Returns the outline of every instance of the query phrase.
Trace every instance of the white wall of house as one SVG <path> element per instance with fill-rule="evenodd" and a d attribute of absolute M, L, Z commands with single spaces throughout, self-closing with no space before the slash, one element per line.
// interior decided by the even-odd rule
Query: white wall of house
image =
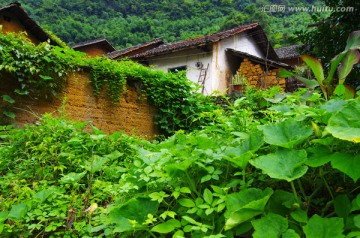
<path fill-rule="evenodd" d="M 210 94 L 216 91 L 221 93 L 227 91 L 228 83 L 232 75 L 232 73 L 229 68 L 225 51 L 229 48 L 245 52 L 260 57 L 264 57 L 260 49 L 252 38 L 245 33 L 240 33 L 240 34 L 227 38 L 213 44 L 212 52 L 205 52 L 198 49 L 191 49 L 179 52 L 176 52 L 156 57 L 149 59 L 149 64 L 154 66 L 155 68 L 163 70 L 167 73 L 170 68 L 185 66 L 187 67 L 187 77 L 193 82 L 197 83 L 199 78 L 200 69 L 196 67 L 196 62 L 201 62 L 205 68 L 209 63 L 209 69 L 206 77 L 204 94 Z"/>
<path fill-rule="evenodd" d="M 197 62 L 201 62 L 206 69 L 208 64 L 211 65 L 212 52 L 205 52 L 198 49 L 189 50 L 178 52 L 156 57 L 149 59 L 149 64 L 153 66 L 158 69 L 168 72 L 169 69 L 183 66 L 187 67 L 186 77 L 192 81 L 192 82 L 197 83 L 199 78 L 200 73 L 200 69 L 196 66 Z M 210 66 L 206 76 L 205 83 L 205 88 L 204 93 L 207 94 L 212 92 L 211 83 L 210 79 L 212 74 L 212 70 Z"/>

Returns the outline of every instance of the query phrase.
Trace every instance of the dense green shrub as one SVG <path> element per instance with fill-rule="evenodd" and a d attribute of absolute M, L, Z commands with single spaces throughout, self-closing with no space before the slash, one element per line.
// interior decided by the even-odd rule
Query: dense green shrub
<path fill-rule="evenodd" d="M 203 129 L 187 134 L 181 131 L 161 143 L 149 143 L 117 133 L 109 136 L 96 129 L 91 134 L 83 132 L 86 123 L 74 123 L 45 116 L 38 126 L 29 126 L 23 130 L 3 127 L 0 135 L 2 139 L 0 149 L 1 195 L 0 230 L 3 237 L 23 236 L 104 237 L 235 237 L 250 232 L 255 237 L 357 237 L 360 231 L 358 222 L 359 200 L 358 190 L 360 174 L 359 131 L 360 99 L 335 99 L 325 102 L 318 93 L 303 89 L 292 94 L 268 98 L 272 106 L 262 109 L 263 117 L 259 120 L 250 107 L 242 108 L 247 98 L 239 98 L 225 111 L 218 109 L 210 116 L 212 123 Z"/>

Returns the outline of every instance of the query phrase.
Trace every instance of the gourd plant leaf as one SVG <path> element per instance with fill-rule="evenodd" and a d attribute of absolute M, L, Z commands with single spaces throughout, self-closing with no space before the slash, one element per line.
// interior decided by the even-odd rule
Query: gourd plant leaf
<path fill-rule="evenodd" d="M 356 182 L 360 177 L 360 155 L 354 156 L 350 154 L 342 153 L 334 153 L 331 157 L 331 163 L 332 167 L 339 170 L 344 173 L 350 177 Z"/>
<path fill-rule="evenodd" d="M 307 159 L 307 154 L 305 150 L 294 150 L 282 149 L 277 152 L 261 156 L 255 159 L 250 161 L 251 164 L 257 168 L 262 170 L 264 174 L 268 175 L 272 178 L 278 179 L 285 180 L 289 182 L 301 177 L 307 172 L 308 167 L 304 165 Z"/>
<path fill-rule="evenodd" d="M 266 206 L 266 207 L 265 211 L 269 213 L 275 213 L 284 216 L 289 216 L 289 215 L 293 209 L 293 204 L 296 203 L 296 199 L 294 196 L 294 194 L 280 189 L 278 189 L 274 191 L 274 193 L 270 198 Z"/>
<path fill-rule="evenodd" d="M 225 230 L 228 230 L 244 222 L 249 220 L 263 212 L 267 202 L 273 193 L 272 189 L 268 188 L 262 191 L 262 190 L 254 188 L 251 188 L 240 191 L 239 193 L 233 193 L 226 196 L 225 201 L 226 207 L 227 209 L 224 215 L 226 220 L 225 225 Z"/>
<path fill-rule="evenodd" d="M 334 200 L 334 206 L 336 214 L 340 217 L 344 218 L 348 217 L 351 211 L 352 205 L 350 200 L 346 194 L 341 194 L 337 196 L 336 196 Z"/>
<path fill-rule="evenodd" d="M 255 220 L 251 222 L 253 226 L 255 231 L 254 230 L 253 236 L 254 238 L 273 237 L 281 237 L 282 233 L 283 233 L 287 230 L 288 226 L 288 222 L 286 218 L 277 214 L 271 213 L 270 213 L 265 216 L 259 219 Z"/>
<path fill-rule="evenodd" d="M 308 157 L 307 162 L 306 160 L 305 164 L 311 167 L 319 167 L 329 162 L 330 162 L 332 153 L 328 147 L 323 145 L 321 145 L 317 146 L 311 147 L 307 149 Z"/>
<path fill-rule="evenodd" d="M 335 137 L 344 140 L 351 141 L 356 143 L 360 142 L 360 99 L 355 99 L 357 100 L 352 100 L 347 103 L 342 109 L 330 117 L 327 127 L 325 129 L 329 132 Z"/>
<path fill-rule="evenodd" d="M 311 69 L 315 77 L 320 85 L 322 85 L 324 80 L 324 77 L 323 68 L 319 60 L 317 60 L 317 59 L 307 55 L 302 55 L 301 58 Z"/>
<path fill-rule="evenodd" d="M 241 143 L 237 146 L 232 147 L 228 147 L 225 151 L 223 158 L 233 163 L 243 169 L 245 169 L 254 152 L 256 152 L 264 143 L 264 141 L 262 133 L 253 133 L 247 138 L 240 142 Z"/>
<path fill-rule="evenodd" d="M 309 137 L 313 132 L 312 128 L 307 127 L 298 122 L 293 119 L 288 119 L 288 120 L 281 122 L 273 124 L 269 124 L 260 126 L 257 127 L 264 132 L 264 139 L 268 144 L 275 145 L 287 148 L 292 148 L 296 145 L 300 143 Z"/>
<path fill-rule="evenodd" d="M 343 218 L 332 217 L 334 218 L 323 218 L 317 215 L 314 215 L 303 228 L 305 234 L 307 238 L 341 238 L 346 237 L 342 234 L 344 227 Z"/>

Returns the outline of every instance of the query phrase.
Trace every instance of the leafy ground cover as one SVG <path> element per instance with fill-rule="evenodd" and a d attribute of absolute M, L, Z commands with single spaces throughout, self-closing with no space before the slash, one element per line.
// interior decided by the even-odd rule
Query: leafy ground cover
<path fill-rule="evenodd" d="M 218 109 L 205 116 L 212 118 L 213 122 L 203 129 L 187 133 L 179 131 L 173 136 L 161 142 L 148 142 L 118 133 L 107 135 L 92 126 L 93 133 L 84 132 L 84 127 L 92 127 L 87 123 L 74 123 L 62 118 L 42 117 L 40 125 L 30 125 L 23 129 L 15 129 L 5 126 L 1 128 L 0 165 L 1 180 L 0 231 L 2 237 L 156 237 L 239 237 L 250 232 L 253 237 L 354 237 L 360 236 L 360 197 L 359 193 L 360 163 L 359 143 L 360 139 L 360 99 L 341 99 L 323 100 L 319 93 L 304 89 L 295 93 L 279 95 L 274 98 L 251 100 L 250 96 L 238 99 L 225 110 Z M 275 89 L 261 94 L 267 96 L 274 93 Z"/>

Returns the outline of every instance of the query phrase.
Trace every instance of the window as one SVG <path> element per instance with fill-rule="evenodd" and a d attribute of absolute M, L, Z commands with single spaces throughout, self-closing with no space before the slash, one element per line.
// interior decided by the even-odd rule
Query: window
<path fill-rule="evenodd" d="M 185 65 L 183 66 L 182 66 L 171 68 L 168 69 L 168 72 L 175 73 L 173 72 L 178 72 L 182 71 L 187 70 L 187 66 Z"/>

